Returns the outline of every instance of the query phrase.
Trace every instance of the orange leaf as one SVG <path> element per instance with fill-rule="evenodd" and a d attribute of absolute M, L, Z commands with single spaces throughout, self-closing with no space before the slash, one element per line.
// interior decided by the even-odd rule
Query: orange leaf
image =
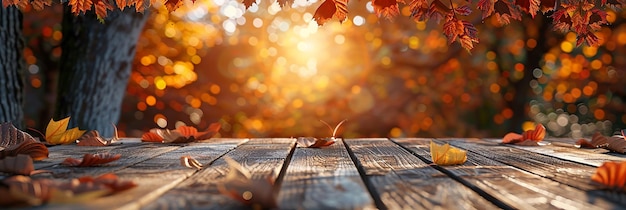
<path fill-rule="evenodd" d="M 43 144 L 39 142 L 32 136 L 16 128 L 10 123 L 2 123 L 0 126 L 0 159 L 9 156 L 16 156 L 19 154 L 26 154 L 30 156 L 33 160 L 42 160 L 47 158 L 49 153 L 47 147 Z"/>
<path fill-rule="evenodd" d="M 626 191 L 626 160 L 621 162 L 605 162 L 599 167 L 591 178 L 595 182 L 604 185 L 609 188 L 621 190 Z"/>
<path fill-rule="evenodd" d="M 542 124 L 538 124 L 534 130 L 528 130 L 521 134 L 513 133 L 509 133 L 504 136 L 502 140 L 502 143 L 509 144 L 514 144 L 526 146 L 538 146 L 537 142 L 538 142 L 542 141 L 545 137 L 546 132 L 545 128 Z"/>
<path fill-rule="evenodd" d="M 433 162 L 438 165 L 456 165 L 465 163 L 467 159 L 466 151 L 450 146 L 449 144 L 439 145 L 431 141 L 430 146 L 431 157 Z"/>
<path fill-rule="evenodd" d="M 181 126 L 176 129 L 176 131 L 177 131 L 182 135 L 187 138 L 197 135 L 198 131 L 195 127 L 189 126 Z"/>
<path fill-rule="evenodd" d="M 121 156 L 120 154 L 100 153 L 98 154 L 85 154 L 83 157 L 82 161 L 77 159 L 71 158 L 67 158 L 60 164 L 70 166 L 83 167 L 99 165 L 111 162 L 119 159 Z"/>
<path fill-rule="evenodd" d="M 372 0 L 372 5 L 374 8 L 375 13 L 380 17 L 385 17 L 389 19 L 390 19 L 398 15 L 399 15 L 399 11 L 398 4 L 396 0 Z M 437 1 L 439 0 L 434 0 Z"/>
<path fill-rule="evenodd" d="M 147 142 L 155 142 L 162 143 L 163 141 L 163 137 L 155 133 L 151 132 L 147 132 L 142 135 L 142 141 Z"/>
<path fill-rule="evenodd" d="M 207 129 L 207 130 L 203 132 L 199 132 L 195 135 L 194 136 L 196 140 L 204 140 L 209 139 L 213 137 L 218 133 L 221 128 L 221 124 L 217 122 L 215 123 L 211 123 Z"/>

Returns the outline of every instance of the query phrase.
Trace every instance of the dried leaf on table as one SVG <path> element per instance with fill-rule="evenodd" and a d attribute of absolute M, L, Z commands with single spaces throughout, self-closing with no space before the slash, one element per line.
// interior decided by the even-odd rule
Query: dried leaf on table
<path fill-rule="evenodd" d="M 97 154 L 86 154 L 84 155 L 82 160 L 71 158 L 67 158 L 60 164 L 70 166 L 83 167 L 99 165 L 111 162 L 117 160 L 121 157 L 121 154 L 101 153 Z"/>
<path fill-rule="evenodd" d="M 170 143 L 184 143 L 193 142 L 197 140 L 203 140 L 211 138 L 217 134 L 221 128 L 221 124 L 217 123 L 212 123 L 207 130 L 202 132 L 198 132 L 197 128 L 190 126 L 179 126 L 176 130 L 162 129 L 154 128 L 147 132 L 142 135 L 142 141 L 147 142 Z"/>
<path fill-rule="evenodd" d="M 48 201 L 51 197 L 53 186 L 51 181 L 46 179 L 40 180 L 32 180 L 30 177 L 18 175 L 9 177 L 0 181 L 1 185 L 0 186 L 0 206 L 10 206 L 27 205 L 36 206 Z"/>
<path fill-rule="evenodd" d="M 82 177 L 65 182 L 54 182 L 48 179 L 34 179 L 24 176 L 13 176 L 0 181 L 0 194 L 4 195 L 0 197 L 0 205 L 3 206 L 29 205 L 33 206 L 45 203 L 66 203 L 89 202 L 96 198 L 133 188 L 137 185 L 131 181 L 120 181 L 116 175 L 108 173 L 95 178 L 88 176 Z"/>
<path fill-rule="evenodd" d="M 113 125 L 114 129 L 114 137 L 110 139 L 106 139 L 100 135 L 98 131 L 94 130 L 87 132 L 83 135 L 77 140 L 77 145 L 80 146 L 105 146 L 110 145 L 118 141 L 119 140 L 118 133 L 117 129 L 115 125 Z"/>
<path fill-rule="evenodd" d="M 467 158 L 466 151 L 451 146 L 447 143 L 443 145 L 439 145 L 431 141 L 430 146 L 431 157 L 434 163 L 438 165 L 453 165 L 462 164 L 466 162 Z"/>
<path fill-rule="evenodd" d="M 10 156 L 3 158 L 5 159 L 0 159 L 0 172 L 5 173 L 21 175 L 25 175 L 28 176 L 40 173 L 49 172 L 44 170 L 35 170 L 34 168 L 33 159 L 29 155 L 23 154 L 19 154 L 16 156 Z"/>
<path fill-rule="evenodd" d="M 30 156 L 33 160 L 42 160 L 48 158 L 49 151 L 46 146 L 27 133 L 20 130 L 16 128 L 10 123 L 2 123 L 0 126 L 0 159 L 9 156 L 16 156 L 19 154 L 26 154 Z"/>
<path fill-rule="evenodd" d="M 624 191 L 626 191 L 626 160 L 621 162 L 606 162 L 601 165 L 596 171 L 594 175 L 590 178 L 595 182 L 600 184 L 610 189 L 614 189 Z"/>
<path fill-rule="evenodd" d="M 301 147 L 318 148 L 330 146 L 336 142 L 336 139 L 332 137 L 324 138 L 320 139 L 312 137 L 298 137 L 297 140 L 297 144 Z"/>
<path fill-rule="evenodd" d="M 69 123 L 70 117 L 68 117 L 55 122 L 52 118 L 46 128 L 45 137 L 47 143 L 52 145 L 63 144 L 68 144 L 72 143 L 86 132 L 75 127 L 67 131 L 67 128 Z"/>
<path fill-rule="evenodd" d="M 218 133 L 221 128 L 221 124 L 219 123 L 211 123 L 207 129 L 203 132 L 199 132 L 196 134 L 194 136 L 196 140 L 204 140 L 209 139 L 213 137 Z"/>
<path fill-rule="evenodd" d="M 325 147 L 329 146 L 333 144 L 337 141 L 336 135 L 337 131 L 346 120 L 344 119 L 335 126 L 334 128 L 331 126 L 326 122 L 322 120 L 320 120 L 321 122 L 329 128 L 332 137 L 327 137 L 319 139 L 314 137 L 298 137 L 297 140 L 297 144 L 302 147 L 317 148 Z"/>
<path fill-rule="evenodd" d="M 198 161 L 194 158 L 189 155 L 183 155 L 185 156 L 181 156 L 180 159 L 181 165 L 182 165 L 189 168 L 194 168 L 199 170 L 202 169 L 203 165 Z"/>
<path fill-rule="evenodd" d="M 604 148 L 614 152 L 622 153 L 626 153 L 626 137 L 618 135 L 609 137 L 604 136 L 596 131 L 592 137 L 591 142 L 584 139 L 581 139 L 576 142 L 576 146 L 582 148 Z"/>
<path fill-rule="evenodd" d="M 545 128 L 542 124 L 538 124 L 534 130 L 530 130 L 526 131 L 521 134 L 513 133 L 512 132 L 505 135 L 503 139 L 502 138 L 502 143 L 509 144 L 513 144 L 527 146 L 538 146 L 538 142 L 542 141 L 545 137 L 546 132 Z"/>
<path fill-rule="evenodd" d="M 265 179 L 253 179 L 251 173 L 237 162 L 225 156 L 224 160 L 229 164 L 229 171 L 224 181 L 218 183 L 218 189 L 220 193 L 241 202 L 246 205 L 253 207 L 255 209 L 269 209 L 277 207 L 276 195 L 273 191 L 275 178 L 272 174 Z"/>

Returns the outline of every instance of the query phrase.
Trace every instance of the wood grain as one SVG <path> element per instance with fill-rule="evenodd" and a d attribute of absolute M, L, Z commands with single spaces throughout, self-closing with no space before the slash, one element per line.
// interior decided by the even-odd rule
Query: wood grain
<path fill-rule="evenodd" d="M 490 151 L 476 150 L 472 147 L 468 147 L 458 146 L 462 149 L 469 150 L 468 155 L 468 160 L 464 165 L 442 167 L 443 169 L 477 187 L 488 193 L 499 200 L 504 202 L 517 209 L 553 209 L 566 207 L 566 209 L 604 209 L 616 207 L 616 204 L 600 197 L 558 182 L 535 175 L 497 161 L 500 157 L 487 157 L 482 155 L 494 153 L 498 155 L 506 155 L 508 151 L 500 151 L 496 152 Z M 430 155 L 429 144 L 432 139 L 412 139 L 393 139 L 397 142 L 407 148 L 411 149 L 415 154 L 431 159 Z M 457 141 L 444 141 L 452 143 L 457 147 Z M 593 203 L 589 203 L 588 200 L 593 200 Z M 480 149 L 486 149 L 483 145 Z M 458 142 L 460 144 L 466 143 L 464 142 Z M 516 155 L 512 153 L 511 157 Z"/>
<path fill-rule="evenodd" d="M 507 145 L 507 146 L 516 148 L 532 152 L 554 157 L 565 160 L 567 160 L 585 164 L 598 167 L 604 162 L 609 161 L 626 161 L 626 155 L 612 152 L 608 152 L 608 150 L 600 149 L 582 149 L 574 148 L 573 145 L 574 141 L 572 140 L 572 147 L 556 146 L 551 145 L 539 146 L 540 147 L 532 146 L 527 146 Z M 485 141 L 496 143 L 502 142 L 500 139 L 485 139 Z M 564 141 L 562 139 L 554 140 L 554 142 L 559 142 L 558 146 L 559 145 L 563 145 Z M 550 139 L 546 139 L 545 142 L 550 142 Z"/>
<path fill-rule="evenodd" d="M 377 208 L 400 209 L 498 209 L 492 203 L 482 197 L 477 193 L 443 174 L 402 148 L 387 139 L 346 139 L 345 142 L 358 160 L 358 166 L 362 166 L 369 183 L 384 205 Z"/>
<path fill-rule="evenodd" d="M 280 191 L 279 198 L 280 207 L 284 209 L 374 209 L 374 203 L 363 182 L 355 166 L 351 160 L 342 140 L 338 140 L 335 144 L 325 148 L 308 148 L 296 147 L 285 176 L 284 177 Z"/>
<path fill-rule="evenodd" d="M 165 153 L 150 153 L 154 157 L 114 172 L 122 180 L 129 180 L 136 183 L 138 187 L 119 193 L 92 201 L 93 202 L 68 205 L 63 205 L 64 208 L 85 209 L 138 209 L 142 206 L 146 205 L 159 197 L 164 193 L 198 171 L 194 169 L 187 168 L 180 164 L 179 158 L 184 155 L 190 155 L 205 165 L 209 165 L 213 161 L 233 149 L 238 145 L 247 141 L 247 139 L 222 139 L 204 143 L 181 144 L 173 150 L 169 150 Z M 146 143 L 145 145 L 168 148 L 173 146 L 161 144 L 154 144 Z M 62 207 L 58 205 L 51 205 L 47 207 L 53 208 Z"/>
<path fill-rule="evenodd" d="M 240 209 L 246 207 L 240 203 L 220 194 L 217 189 L 217 183 L 223 181 L 229 169 L 222 157 L 204 169 L 198 172 L 172 189 L 168 191 L 156 201 L 150 203 L 142 208 L 149 209 Z M 253 178 L 266 178 L 275 171 L 281 170 L 288 156 L 295 144 L 295 139 L 256 139 L 248 141 L 225 155 L 238 162 L 249 170 L 253 174 Z"/>

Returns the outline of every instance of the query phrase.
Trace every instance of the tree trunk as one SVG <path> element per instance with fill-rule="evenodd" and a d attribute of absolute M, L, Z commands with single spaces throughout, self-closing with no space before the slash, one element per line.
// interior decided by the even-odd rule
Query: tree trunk
<path fill-rule="evenodd" d="M 537 37 L 530 37 L 526 36 L 525 39 L 534 38 L 537 42 L 536 47 L 526 52 L 526 58 L 523 78 L 517 81 L 510 81 L 510 85 L 514 87 L 515 93 L 512 101 L 507 102 L 507 106 L 511 108 L 514 114 L 510 120 L 509 129 L 507 130 L 520 133 L 523 131 L 522 126 L 524 122 L 530 119 L 527 108 L 531 98 L 531 89 L 529 83 L 534 79 L 533 72 L 535 68 L 541 68 L 541 61 L 544 55 L 548 52 L 549 48 L 546 42 L 548 38 L 547 36 L 550 31 L 549 19 L 542 15 L 539 15 L 535 18 L 534 23 L 539 25 Z"/>
<path fill-rule="evenodd" d="M 23 127 L 23 112 L 22 108 L 23 98 L 23 85 L 24 83 L 22 75 L 24 68 L 23 52 L 24 46 L 22 31 L 22 14 L 14 5 L 7 8 L 1 6 L 3 0 L 0 0 L 0 122 L 11 122 L 18 127 Z"/>
<path fill-rule="evenodd" d="M 61 63 L 55 120 L 66 117 L 71 115 L 70 127 L 78 126 L 80 129 L 97 130 L 104 136 L 110 137 L 113 133 L 112 124 L 116 124 L 120 117 L 122 100 L 125 92 L 131 71 L 132 63 L 135 55 L 137 42 L 148 15 L 135 12 L 135 8 L 127 8 L 123 11 L 109 11 L 104 21 L 100 22 L 92 12 L 78 16 L 71 14 L 69 6 L 65 5 L 64 16 L 62 26 L 63 34 Z"/>

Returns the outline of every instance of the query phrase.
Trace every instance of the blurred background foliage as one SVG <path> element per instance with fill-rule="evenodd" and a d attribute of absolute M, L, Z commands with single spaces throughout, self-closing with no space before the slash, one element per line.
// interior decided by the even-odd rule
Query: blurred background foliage
<path fill-rule="evenodd" d="M 138 50 L 123 106 L 123 112 L 118 127 L 122 135 L 136 137 L 153 127 L 172 128 L 181 125 L 192 125 L 204 130 L 210 123 L 219 121 L 222 125 L 221 137 L 260 137 L 327 136 L 331 134 L 320 120 L 333 124 L 348 119 L 339 133 L 345 137 L 500 137 L 511 131 L 520 132 L 539 123 L 546 125 L 550 136 L 580 138 L 598 131 L 608 135 L 625 126 L 626 120 L 626 58 L 626 35 L 625 12 L 608 11 L 610 24 L 597 34 L 602 39 L 599 47 L 575 46 L 575 35 L 553 32 L 549 18 L 539 16 L 501 27 L 492 17 L 482 21 L 478 15 L 467 18 L 478 26 L 481 43 L 469 53 L 455 43 L 449 46 L 437 22 L 414 22 L 407 7 L 401 7 L 401 16 L 391 20 L 377 18 L 369 1 L 351 1 L 349 17 L 343 24 L 333 20 L 320 28 L 311 18 L 320 1 L 296 0 L 292 6 L 282 9 L 274 2 L 263 1 L 246 11 L 241 3 L 231 0 L 198 0 L 193 4 L 189 2 L 171 14 L 162 6 L 156 5 L 137 45 Z M 54 102 L 61 40 L 61 7 L 56 5 L 44 12 L 26 11 L 24 27 L 28 46 L 24 53 L 28 67 L 26 103 L 27 125 L 41 130 L 50 119 Z"/>

